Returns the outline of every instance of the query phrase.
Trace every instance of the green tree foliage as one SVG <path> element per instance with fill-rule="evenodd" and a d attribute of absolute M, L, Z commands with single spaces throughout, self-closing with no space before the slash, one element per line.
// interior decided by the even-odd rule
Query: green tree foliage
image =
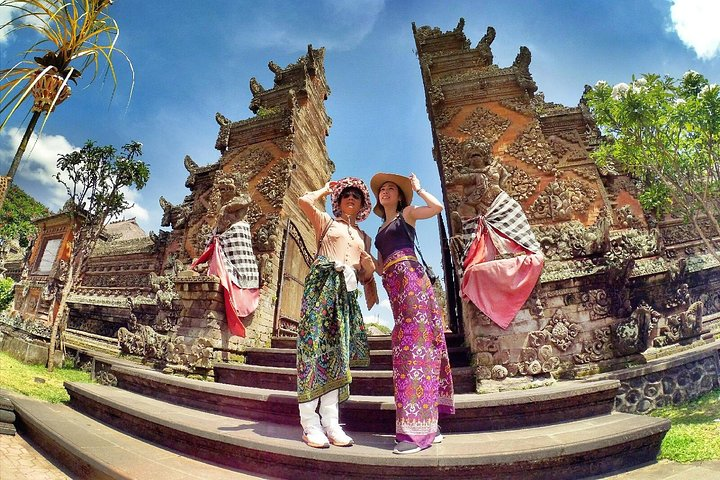
<path fill-rule="evenodd" d="M 14 281 L 10 278 L 0 278 L 0 312 L 6 309 L 12 302 L 14 295 Z"/>
<path fill-rule="evenodd" d="M 0 209 L 0 242 L 13 240 L 17 239 L 21 247 L 28 247 L 29 239 L 35 235 L 36 229 L 33 220 L 46 216 L 50 213 L 47 207 L 38 202 L 15 185 L 11 185 L 6 198 Z"/>
<path fill-rule="evenodd" d="M 600 164 L 613 165 L 638 180 L 641 187 L 640 201 L 644 208 L 660 216 L 669 214 L 682 218 L 691 223 L 710 251 L 720 260 L 710 238 L 720 235 L 718 220 L 720 211 L 720 86 L 711 83 L 701 74 L 690 70 L 680 80 L 648 73 L 639 78 L 633 77 L 630 84 L 621 83 L 612 87 L 602 80 L 586 92 L 585 99 L 605 139 L 592 155 Z"/>
<path fill-rule="evenodd" d="M 122 190 L 130 186 L 138 190 L 143 189 L 149 178 L 148 165 L 141 161 L 142 145 L 137 142 L 132 142 L 122 147 L 122 152 L 118 152 L 113 146 L 98 146 L 89 140 L 80 150 L 59 156 L 57 167 L 62 172 L 56 175 L 57 180 L 64 186 L 70 198 L 62 210 L 70 217 L 73 228 L 73 241 L 66 272 L 62 273 L 63 282 L 57 315 L 52 319 L 49 352 L 49 358 L 53 358 L 57 336 L 64 331 L 67 313 L 66 302 L 70 291 L 80 283 L 87 267 L 87 262 L 108 222 L 131 206 Z M 52 371 L 52 363 L 48 362 L 48 369 Z"/>

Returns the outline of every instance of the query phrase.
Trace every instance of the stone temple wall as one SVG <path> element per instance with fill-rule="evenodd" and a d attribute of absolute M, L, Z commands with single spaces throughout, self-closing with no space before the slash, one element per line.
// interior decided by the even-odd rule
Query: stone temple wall
<path fill-rule="evenodd" d="M 250 107 L 254 115 L 244 120 L 232 121 L 219 113 L 214 117 L 220 128 L 215 147 L 221 154 L 216 162 L 202 167 L 187 155 L 183 161 L 188 174 L 185 185 L 190 191 L 181 204 L 175 205 L 160 197 L 164 214 L 161 225 L 172 229 L 140 238 L 100 242 L 92 254 L 82 285 L 71 293 L 69 329 L 106 337 L 121 337 L 121 347 L 129 353 L 198 366 L 206 363 L 209 351 L 239 352 L 245 346 L 269 346 L 272 335 L 277 331 L 281 279 L 286 278 L 305 278 L 302 269 L 310 256 L 306 249 L 294 250 L 303 261 L 284 258 L 285 243 L 291 230 L 293 240 L 314 252 L 314 232 L 297 205 L 298 197 L 325 184 L 334 170 L 326 149 L 325 139 L 331 124 L 324 105 L 330 91 L 324 73 L 324 50 L 308 46 L 308 53 L 284 68 L 270 61 L 269 68 L 274 74 L 274 86 L 266 89 L 253 78 L 248 82 L 253 96 Z M 221 231 L 240 219 L 250 223 L 254 250 L 259 265 L 261 294 L 258 309 L 244 320 L 246 338 L 234 337 L 228 332 L 217 278 L 187 271 L 191 262 L 200 256 L 215 230 Z M 18 313 L 32 317 L 36 313 L 50 274 L 42 278 L 31 278 L 17 285 L 16 291 L 23 300 Z"/>
<path fill-rule="evenodd" d="M 215 147 L 222 153 L 219 162 L 200 168 L 189 156 L 183 161 L 189 173 L 186 186 L 192 191 L 178 207 L 160 199 L 165 212 L 163 225 L 172 227 L 172 232 L 163 234 L 164 250 L 163 271 L 182 271 L 192 260 L 200 255 L 215 228 L 243 219 L 250 224 L 253 237 L 253 247 L 259 262 L 261 281 L 260 303 L 254 314 L 243 320 L 248 335 L 243 339 L 231 336 L 216 347 L 224 349 L 238 349 L 244 346 L 267 346 L 276 328 L 280 280 L 283 275 L 294 273 L 281 270 L 288 219 L 293 221 L 303 242 L 314 249 L 312 228 L 297 207 L 297 198 L 306 191 L 318 189 L 329 179 L 335 168 L 328 156 L 325 141 L 331 122 L 325 111 L 324 102 L 329 94 L 323 67 L 324 50 L 308 46 L 308 53 L 295 63 L 282 68 L 270 61 L 269 67 L 275 75 L 273 88 L 267 90 L 252 77 L 249 85 L 254 96 L 249 107 L 256 115 L 246 120 L 232 121 L 220 114 L 215 115 L 220 128 Z M 224 316 L 214 319 L 223 324 Z M 191 283 L 203 282 L 195 278 Z M 193 329 L 200 336 L 202 331 Z"/>
<path fill-rule="evenodd" d="M 615 410 L 630 413 L 645 414 L 655 409 L 670 405 L 677 405 L 698 397 L 720 387 L 720 348 L 717 343 L 701 347 L 688 352 L 678 348 L 679 352 L 660 359 L 652 360 L 646 365 L 632 367 L 614 374 L 603 374 L 592 377 L 592 379 L 617 379 L 622 383 L 615 399 Z"/>
<path fill-rule="evenodd" d="M 707 315 L 718 311 L 718 264 L 702 249 L 699 237 L 678 219 L 656 220 L 642 211 L 633 182 L 629 178 L 598 169 L 589 154 L 601 137 L 582 99 L 575 108 L 546 102 L 530 74 L 531 52 L 522 46 L 511 67 L 495 66 L 491 46 L 497 32 L 491 27 L 474 48 L 463 32 L 464 20 L 453 30 L 444 32 L 437 28 L 413 27 L 434 143 L 434 153 L 443 189 L 455 272 L 448 268 L 445 275 L 454 275 L 459 286 L 463 247 L 462 220 L 484 213 L 501 188 L 522 205 L 547 259 L 539 284 L 509 327 L 504 331 L 469 302 L 457 299 L 459 320 L 472 351 L 479 383 L 515 376 L 540 377 L 553 376 L 576 377 L 624 367 L 628 361 L 642 362 L 647 351 L 674 344 L 710 341 L 712 337 Z"/>

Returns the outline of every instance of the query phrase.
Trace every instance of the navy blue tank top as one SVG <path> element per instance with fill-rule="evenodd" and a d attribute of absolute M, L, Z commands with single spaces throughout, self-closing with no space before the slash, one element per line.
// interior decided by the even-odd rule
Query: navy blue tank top
<path fill-rule="evenodd" d="M 389 224 L 383 229 L 379 231 L 376 235 L 374 243 L 383 259 L 387 258 L 394 252 L 401 249 L 414 248 L 413 242 L 409 237 L 398 216 Z M 415 236 L 415 227 L 406 223 L 407 228 L 411 235 Z"/>

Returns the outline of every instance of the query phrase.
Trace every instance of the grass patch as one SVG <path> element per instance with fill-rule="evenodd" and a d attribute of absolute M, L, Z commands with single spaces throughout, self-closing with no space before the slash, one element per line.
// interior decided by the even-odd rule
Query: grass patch
<path fill-rule="evenodd" d="M 666 459 L 681 463 L 706 460 L 720 460 L 720 389 L 716 389 L 695 400 L 680 405 L 661 408 L 651 412 L 653 416 L 671 419 L 672 427 L 665 437 L 662 444 L 659 459 Z"/>
<path fill-rule="evenodd" d="M 39 365 L 29 365 L 17 360 L 4 352 L 0 352 L 0 388 L 16 392 L 53 403 L 68 402 L 70 398 L 63 385 L 64 381 L 91 382 L 91 374 L 82 370 L 67 368 L 57 368 L 51 373 L 47 371 L 46 367 Z"/>

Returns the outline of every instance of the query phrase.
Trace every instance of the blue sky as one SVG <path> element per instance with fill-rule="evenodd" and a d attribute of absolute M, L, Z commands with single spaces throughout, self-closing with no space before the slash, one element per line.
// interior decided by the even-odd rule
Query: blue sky
<path fill-rule="evenodd" d="M 510 66 L 522 44 L 532 51 L 531 74 L 548 101 L 575 107 L 586 84 L 628 82 L 633 74 L 656 73 L 678 77 L 692 68 L 716 83 L 720 82 L 720 31 L 714 23 L 720 16 L 720 3 L 713 0 L 581 0 L 424 1 L 416 0 L 266 1 L 116 0 L 110 11 L 122 29 L 118 45 L 131 58 L 136 74 L 134 91 L 129 102 L 129 70 L 120 58 L 116 59 L 120 85 L 110 102 L 111 84 L 98 81 L 89 86 L 82 77 L 69 99 L 54 113 L 21 165 L 15 183 L 55 210 L 64 203 L 63 191 L 53 178 L 57 156 L 79 147 L 88 139 L 119 147 L 132 139 L 144 143 L 144 160 L 151 165 L 151 179 L 144 190 L 129 193 L 137 206 L 125 216 L 134 217 L 147 232 L 160 230 L 160 194 L 176 205 L 190 192 L 183 186 L 187 175 L 182 163 L 185 154 L 204 166 L 220 159 L 214 145 L 218 130 L 214 117 L 216 111 L 235 121 L 251 117 L 249 79 L 254 76 L 267 88 L 272 87 L 273 77 L 266 64 L 271 60 L 284 67 L 305 53 L 308 45 L 326 48 L 325 71 L 332 92 L 325 105 L 333 121 L 327 141 L 329 155 L 337 167 L 336 178 L 353 174 L 368 181 L 377 170 L 418 174 L 425 188 L 439 196 L 439 178 L 432 157 L 431 136 L 411 26 L 412 22 L 451 31 L 464 16 L 466 35 L 475 46 L 490 24 L 498 32 L 493 44 L 494 62 L 501 67 Z M 0 134 L 0 173 L 6 173 L 28 117 L 20 113 Z M 439 250 L 435 222 L 424 222 L 419 229 L 421 246 L 430 263 L 439 266 Z M 15 63 L 24 43 L 0 30 L 0 66 L 5 69 Z M 388 325 L 391 318 L 386 301 L 371 312 Z M 362 225 L 372 235 L 380 224 L 373 217 Z M 0 25 L 9 12 L 0 10 Z"/>

